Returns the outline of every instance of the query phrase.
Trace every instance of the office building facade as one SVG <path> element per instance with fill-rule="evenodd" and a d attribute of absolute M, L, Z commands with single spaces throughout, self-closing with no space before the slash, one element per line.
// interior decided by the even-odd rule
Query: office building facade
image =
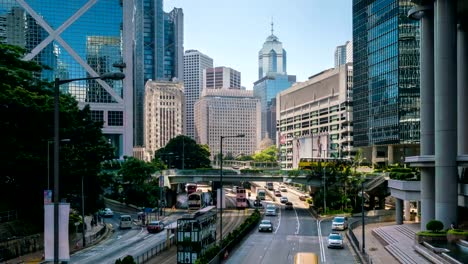
<path fill-rule="evenodd" d="M 353 0 L 353 30 L 354 98 L 354 139 L 355 147 L 360 148 L 364 151 L 364 155 L 373 163 L 380 163 L 389 164 L 403 162 L 405 156 L 410 156 L 419 153 L 420 127 L 419 58 L 419 29 L 418 22 L 407 18 L 407 13 L 415 4 L 408 0 L 376 1 Z"/>
<path fill-rule="evenodd" d="M 132 156 L 133 92 L 133 58 L 132 54 L 133 30 L 132 18 L 133 2 L 116 0 L 110 1 L 101 0 L 84 2 L 73 1 L 64 5 L 62 1 L 57 0 L 37 1 L 22 1 L 0 0 L 0 39 L 2 43 L 17 45 L 26 49 L 27 53 L 23 60 L 34 60 L 48 67 L 41 74 L 41 78 L 51 81 L 56 77 L 61 78 L 74 78 L 95 77 L 107 72 L 118 71 L 113 65 L 125 63 L 126 68 L 121 68 L 127 77 L 122 81 L 94 80 L 72 82 L 61 86 L 61 91 L 73 94 L 81 107 L 90 104 L 92 117 L 95 121 L 104 121 L 103 132 L 110 142 L 116 149 L 115 157 Z"/>
<path fill-rule="evenodd" d="M 224 88 L 233 89 L 241 89 L 241 73 L 231 68 L 227 67 L 216 67 L 214 68 L 208 68 L 203 70 L 203 89 L 220 89 Z"/>
<path fill-rule="evenodd" d="M 197 144 L 207 144 L 210 148 L 212 159 L 220 152 L 220 136 L 232 136 L 242 134 L 246 137 L 238 138 L 226 138 L 223 142 L 223 154 L 235 157 L 242 154 L 247 155 L 253 154 L 258 147 L 260 142 L 260 103 L 259 99 L 255 98 L 251 90 L 228 89 L 225 88 L 221 89 L 208 89 L 204 90 L 201 97 L 195 104 L 195 132 Z"/>
<path fill-rule="evenodd" d="M 209 68 L 213 68 L 213 59 L 202 53 L 196 50 L 186 50 L 184 56 L 184 90 L 186 101 L 186 115 L 185 113 L 186 121 L 186 135 L 194 139 L 195 139 L 194 111 L 194 106 L 195 102 L 199 99 L 202 91 L 203 83 L 203 70 Z"/>
<path fill-rule="evenodd" d="M 145 86 L 145 151 L 152 160 L 154 156 L 155 151 L 165 146 L 170 140 L 178 135 L 184 134 L 184 125 L 185 101 L 183 91 L 183 83 L 178 81 L 148 81 Z"/>
<path fill-rule="evenodd" d="M 334 57 L 335 67 L 337 67 L 343 64 L 353 62 L 352 43 L 351 41 L 347 41 L 344 45 L 337 46 L 335 50 Z"/>
<path fill-rule="evenodd" d="M 298 163 L 301 158 L 329 157 L 344 158 L 350 157 L 350 153 L 353 146 L 353 113 L 352 109 L 353 95 L 353 65 L 349 63 L 327 70 L 310 77 L 308 81 L 296 83 L 290 88 L 279 93 L 276 97 L 278 130 L 278 143 L 281 168 L 286 169 L 297 169 Z"/>
<path fill-rule="evenodd" d="M 178 80 L 183 81 L 183 71 L 184 49 L 184 29 L 183 25 L 184 21 L 184 16 L 182 8 L 174 8 L 170 13 L 164 13 L 164 61 L 163 65 L 164 73 L 164 79 L 171 81 L 174 77 Z"/>

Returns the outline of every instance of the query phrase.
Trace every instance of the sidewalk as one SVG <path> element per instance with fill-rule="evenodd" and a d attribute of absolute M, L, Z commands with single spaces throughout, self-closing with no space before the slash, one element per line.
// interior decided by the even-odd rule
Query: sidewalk
<path fill-rule="evenodd" d="M 91 227 L 91 222 L 92 216 L 85 216 L 85 223 L 87 227 L 85 235 L 86 237 L 87 247 L 94 244 L 100 240 L 96 236 L 105 226 L 103 222 L 97 223 L 95 226 Z M 1 263 L 10 264 L 26 263 L 30 264 L 37 263 L 42 263 L 43 261 L 44 250 L 39 250 L 39 251 L 21 256 L 14 259 L 7 260 L 7 261 Z M 71 236 L 69 239 L 70 243 L 69 247 L 70 253 L 71 256 L 75 252 L 82 249 L 82 233 L 76 233 L 76 236 L 72 238 Z M 105 237 L 104 233 L 101 237 Z"/>

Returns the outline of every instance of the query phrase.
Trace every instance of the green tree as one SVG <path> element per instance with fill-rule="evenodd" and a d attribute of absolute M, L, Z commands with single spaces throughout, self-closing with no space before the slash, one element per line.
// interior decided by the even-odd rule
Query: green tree
<path fill-rule="evenodd" d="M 155 158 L 162 160 L 168 167 L 173 168 L 182 169 L 182 164 L 185 170 L 186 169 L 207 168 L 211 167 L 209 146 L 197 144 L 194 140 L 189 137 L 182 135 L 176 137 L 171 139 L 166 145 L 166 146 L 156 151 Z"/>
<path fill-rule="evenodd" d="M 269 147 L 256 154 L 253 155 L 253 157 L 254 161 L 261 162 L 276 162 L 277 160 L 278 151 L 275 145 L 273 145 Z"/>
<path fill-rule="evenodd" d="M 25 50 L 16 46 L 0 44 L 0 129 L 2 133 L 2 140 L 0 144 L 0 160 L 2 160 L 2 169 L 0 173 L 0 191 L 1 195 L 0 210 L 24 208 L 28 213 L 28 219 L 42 227 L 43 215 L 43 191 L 48 186 L 47 153 L 48 144 L 50 148 L 50 187 L 54 186 L 53 179 L 53 144 L 49 144 L 54 135 L 53 131 L 54 121 L 53 117 L 54 109 L 53 84 L 40 79 L 42 67 L 33 61 L 22 61 Z M 85 199 L 90 204 L 84 208 L 96 208 L 97 198 L 100 192 L 96 179 L 97 172 L 100 168 L 100 163 L 112 154 L 112 149 L 103 136 L 101 131 L 102 123 L 96 123 L 91 120 L 89 108 L 80 110 L 76 101 L 72 96 L 63 93 L 60 97 L 60 139 L 68 138 L 71 142 L 61 142 L 60 147 L 60 198 L 71 198 L 81 196 L 81 175 L 85 179 Z M 72 206 L 77 206 L 72 202 Z"/>

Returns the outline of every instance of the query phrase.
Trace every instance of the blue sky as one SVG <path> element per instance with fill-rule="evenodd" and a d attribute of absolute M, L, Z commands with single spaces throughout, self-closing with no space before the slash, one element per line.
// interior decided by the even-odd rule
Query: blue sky
<path fill-rule="evenodd" d="M 164 0 L 164 9 L 167 13 L 175 7 L 182 8 L 184 13 L 184 50 L 195 49 L 213 58 L 215 66 L 228 66 L 241 72 L 243 86 L 252 89 L 254 83 L 258 78 L 258 52 L 261 48 L 266 38 L 270 35 L 272 17 L 274 24 L 274 34 L 278 37 L 287 53 L 287 73 L 297 76 L 297 81 L 305 81 L 309 76 L 334 66 L 334 51 L 336 47 L 352 39 L 352 0 Z"/>

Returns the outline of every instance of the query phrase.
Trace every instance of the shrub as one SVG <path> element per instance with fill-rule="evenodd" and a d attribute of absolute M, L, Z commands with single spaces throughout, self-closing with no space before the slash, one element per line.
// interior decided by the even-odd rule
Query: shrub
<path fill-rule="evenodd" d="M 126 257 L 121 260 L 122 259 L 117 259 L 115 263 L 116 264 L 136 264 L 136 263 L 131 255 L 127 255 Z"/>
<path fill-rule="evenodd" d="M 432 232 L 441 232 L 439 231 L 443 230 L 444 226 L 442 222 L 437 220 L 430 220 L 426 225 L 426 229 Z"/>

